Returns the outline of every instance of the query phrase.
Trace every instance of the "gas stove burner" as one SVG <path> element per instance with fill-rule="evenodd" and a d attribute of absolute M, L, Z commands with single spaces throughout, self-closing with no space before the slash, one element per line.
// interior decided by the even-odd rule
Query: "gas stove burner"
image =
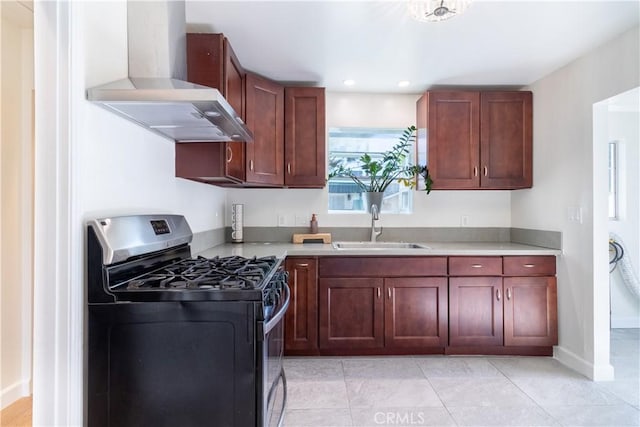
<path fill-rule="evenodd" d="M 237 289 L 255 289 L 260 287 L 271 270 L 278 262 L 276 256 L 247 258 L 237 256 L 224 257 L 185 259 L 142 276 L 130 280 L 126 285 L 126 290 L 214 290 Z"/>
<path fill-rule="evenodd" d="M 188 287 L 188 283 L 185 281 L 174 281 L 176 282 L 171 282 L 170 287 L 173 289 L 184 289 Z"/>

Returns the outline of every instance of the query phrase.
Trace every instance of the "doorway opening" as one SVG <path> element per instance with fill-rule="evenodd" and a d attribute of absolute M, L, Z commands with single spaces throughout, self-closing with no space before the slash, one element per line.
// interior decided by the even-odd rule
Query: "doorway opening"
<path fill-rule="evenodd" d="M 33 2 L 27 1 L 8 0 L 0 2 L 1 59 L 2 68 L 0 73 L 2 105 L 0 120 L 1 137 L 0 158 L 0 276 L 1 286 L 0 308 L 2 328 L 1 334 L 2 350 L 0 356 L 2 374 L 0 378 L 0 409 L 4 409 L 31 394 L 32 366 L 33 235 L 34 189 L 34 63 Z"/>
<path fill-rule="evenodd" d="M 640 86 L 600 102 L 594 105 L 594 238 L 595 242 L 594 269 L 595 291 L 597 295 L 608 295 L 608 299 L 596 307 L 595 339 L 597 343 L 608 344 L 609 357 L 616 379 L 620 378 L 620 372 L 628 372 L 628 366 L 637 365 L 638 343 L 640 336 L 640 297 L 637 280 L 640 263 L 640 168 Z M 604 266 L 605 246 L 609 249 L 609 270 L 596 269 L 595 265 Z M 635 347 L 635 353 L 628 354 Z"/>

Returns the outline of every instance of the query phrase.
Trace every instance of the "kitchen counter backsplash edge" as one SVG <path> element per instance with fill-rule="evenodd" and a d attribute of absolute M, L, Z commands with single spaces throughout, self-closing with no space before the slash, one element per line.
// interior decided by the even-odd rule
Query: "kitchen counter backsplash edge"
<path fill-rule="evenodd" d="M 190 245 L 192 254 L 197 254 L 213 247 L 222 245 L 226 243 L 226 230 L 223 228 L 214 229 L 195 233 L 193 235 L 192 241 Z"/>
<path fill-rule="evenodd" d="M 289 243 L 293 232 L 306 232 L 304 228 L 280 228 L 289 230 L 287 240 L 281 241 L 253 241 L 242 243 L 221 243 L 207 249 L 193 250 L 192 253 L 206 257 L 238 255 L 248 257 L 276 256 L 282 258 L 289 256 L 444 256 L 448 255 L 469 256 L 533 255 L 561 255 L 561 247 L 542 246 L 538 243 L 556 244 L 561 241 L 561 232 L 528 230 L 518 229 L 515 235 L 519 242 L 507 240 L 465 240 L 461 239 L 453 240 L 425 238 L 423 234 L 414 234 L 407 238 L 385 238 L 380 241 L 409 241 L 429 245 L 429 249 L 421 249 L 399 250 L 389 249 L 372 251 L 364 250 L 337 250 L 330 244 L 295 244 Z M 494 233 L 498 236 L 511 236 L 511 229 L 493 229 L 479 232 L 476 230 L 468 235 L 472 238 Z M 366 240 L 362 238 L 352 238 L 336 237 L 332 229 L 320 229 L 320 232 L 332 232 L 333 241 L 348 240 Z M 537 244 L 527 243 L 527 239 L 534 240 Z M 461 233 L 452 233 L 459 238 Z M 440 235 L 440 229 L 434 235 Z M 410 229 L 423 231 L 425 229 Z M 458 229 L 443 229 L 447 230 L 460 230 Z M 247 231 L 245 226 L 245 237 Z"/>
<path fill-rule="evenodd" d="M 378 240 L 383 241 L 426 242 L 509 242 L 560 250 L 562 249 L 562 232 L 555 231 L 502 227 L 408 227 L 406 228 L 384 228 L 383 233 Z M 283 242 L 290 243 L 294 233 L 309 233 L 308 227 L 243 227 L 244 242 Z M 368 241 L 371 231 L 369 227 L 320 227 L 318 231 L 322 233 L 331 233 L 333 241 Z M 225 242 L 231 242 L 231 227 L 226 227 L 225 232 Z"/>

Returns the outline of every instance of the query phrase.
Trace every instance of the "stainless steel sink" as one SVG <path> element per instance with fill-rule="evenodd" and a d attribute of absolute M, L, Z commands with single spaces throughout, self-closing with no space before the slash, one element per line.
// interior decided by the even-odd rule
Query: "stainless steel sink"
<path fill-rule="evenodd" d="M 398 249 L 428 249 L 430 247 L 422 244 L 399 242 L 381 242 L 359 241 L 354 242 L 335 242 L 332 244 L 335 249 L 342 250 L 375 250 Z"/>

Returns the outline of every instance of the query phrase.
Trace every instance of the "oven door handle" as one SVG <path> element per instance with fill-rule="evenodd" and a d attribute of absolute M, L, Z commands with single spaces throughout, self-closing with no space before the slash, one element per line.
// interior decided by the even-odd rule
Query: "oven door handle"
<path fill-rule="evenodd" d="M 290 299 L 290 290 L 287 283 L 284 283 L 284 296 L 285 294 L 284 302 L 274 316 L 268 321 L 264 327 L 264 336 L 270 332 L 279 322 L 284 316 L 289 305 Z"/>
<path fill-rule="evenodd" d="M 280 415 L 280 418 L 278 422 L 277 427 L 282 427 L 284 421 L 285 411 L 287 403 L 287 384 L 285 372 L 284 367 L 282 367 L 281 372 L 281 376 L 283 384 L 283 398 L 282 407 Z"/>

